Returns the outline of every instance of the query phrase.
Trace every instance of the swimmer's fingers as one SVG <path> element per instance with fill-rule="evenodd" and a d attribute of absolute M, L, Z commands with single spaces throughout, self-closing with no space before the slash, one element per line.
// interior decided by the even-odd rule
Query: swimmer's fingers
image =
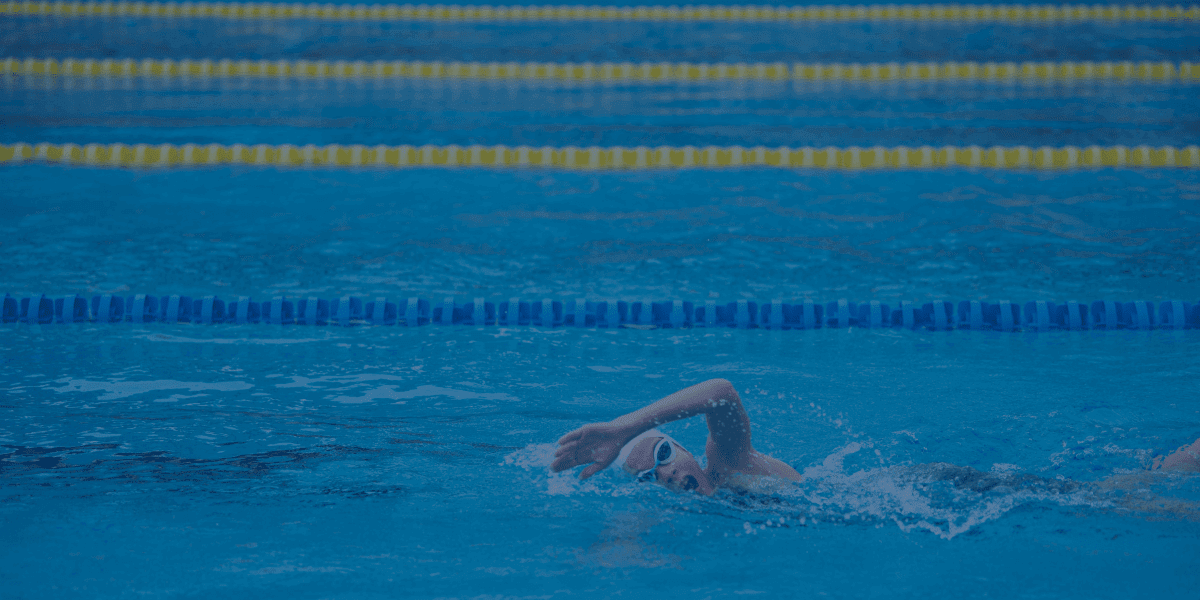
<path fill-rule="evenodd" d="M 555 458 L 552 462 L 551 467 L 552 471 L 557 472 L 562 471 L 590 463 L 594 461 L 594 452 L 582 447 L 579 442 L 569 442 L 558 447 L 556 451 Z"/>
<path fill-rule="evenodd" d="M 568 441 L 570 442 L 561 443 L 556 447 L 555 456 L 556 460 L 564 457 L 569 458 L 575 457 L 578 455 L 580 447 L 580 442 L 576 441 Z"/>
<path fill-rule="evenodd" d="M 616 459 L 619 453 L 619 448 L 610 446 L 602 446 L 600 447 L 592 447 L 590 454 L 592 459 L 586 462 L 592 462 L 592 464 L 583 470 L 580 475 L 581 480 L 586 479 L 596 473 L 609 467 Z"/>
<path fill-rule="evenodd" d="M 618 431 L 608 424 L 593 423 L 573 431 L 560 438 L 551 467 L 553 471 L 558 472 L 578 466 L 594 463 L 583 471 L 581 478 L 585 479 L 610 465 L 618 456 L 623 440 L 618 438 Z"/>
<path fill-rule="evenodd" d="M 557 443 L 562 446 L 570 442 L 578 442 L 585 443 L 596 442 L 601 438 L 606 437 L 609 427 L 604 423 L 590 423 L 568 433 L 561 437 Z"/>
<path fill-rule="evenodd" d="M 585 480 L 608 466 L 608 463 L 603 464 L 596 462 L 586 468 L 581 472 L 580 477 L 581 480 Z"/>
<path fill-rule="evenodd" d="M 572 468 L 577 465 L 567 459 L 560 458 L 554 461 L 551 466 L 551 471 L 557 473 Z"/>
<path fill-rule="evenodd" d="M 557 442 L 561 447 L 569 442 L 578 441 L 583 435 L 586 428 L 580 428 L 566 434 L 560 438 Z"/>
<path fill-rule="evenodd" d="M 552 471 L 557 472 L 563 471 L 585 463 L 577 460 L 575 451 L 576 443 L 570 443 L 561 446 L 557 449 L 555 458 L 551 465 Z"/>

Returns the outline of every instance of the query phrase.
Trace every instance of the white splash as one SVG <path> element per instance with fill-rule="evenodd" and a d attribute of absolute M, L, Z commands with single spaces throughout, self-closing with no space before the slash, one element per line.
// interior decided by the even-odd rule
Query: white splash
<path fill-rule="evenodd" d="M 531 444 L 506 456 L 501 466 L 516 466 L 528 472 L 545 476 L 545 494 L 552 496 L 572 496 L 582 494 L 596 494 L 608 496 L 626 496 L 637 492 L 636 486 L 620 485 L 629 481 L 627 477 L 614 478 L 609 470 L 602 471 L 585 481 L 578 480 L 578 470 L 574 469 L 558 473 L 551 473 L 549 468 L 554 459 L 556 444 L 545 443 L 543 444 Z M 535 479 L 535 485 L 540 484 L 539 480 Z"/>
<path fill-rule="evenodd" d="M 951 539 L 985 523 L 998 519 L 1017 506 L 1031 502 L 1046 501 L 1065 506 L 1096 505 L 1096 500 L 1085 491 L 1065 492 L 1040 489 L 1036 486 L 1005 487 L 1003 478 L 1019 475 L 1020 469 L 1016 465 L 995 464 L 991 472 L 1002 480 L 983 491 L 961 489 L 949 480 L 935 481 L 921 478 L 913 467 L 889 466 L 844 472 L 843 465 L 846 456 L 862 449 L 858 443 L 851 443 L 827 456 L 821 464 L 804 470 L 805 481 L 780 495 L 793 503 L 793 508 L 801 510 L 795 518 L 842 522 L 891 522 L 903 531 L 924 530 L 945 539 Z"/>
<path fill-rule="evenodd" d="M 549 443 L 531 444 L 506 456 L 501 466 L 516 466 L 528 471 L 532 469 L 548 470 L 554 458 L 556 444 Z"/>
<path fill-rule="evenodd" d="M 79 393 L 96 392 L 108 392 L 98 397 L 99 400 L 112 400 L 149 392 L 169 390 L 236 392 L 252 389 L 255 385 L 241 381 L 211 382 L 192 382 L 173 380 L 159 380 L 125 381 L 117 380 L 101 381 L 68 378 L 55 381 L 65 385 L 57 388 L 48 388 L 59 393 L 75 392 Z"/>
<path fill-rule="evenodd" d="M 356 404 L 370 402 L 377 400 L 402 400 L 432 397 L 446 397 L 456 400 L 497 400 L 510 401 L 518 398 L 502 392 L 492 393 L 484 393 L 461 390 L 431 385 L 421 385 L 413 389 L 398 391 L 396 386 L 382 386 L 367 390 L 360 396 L 340 395 L 329 399 L 332 401 L 347 404 Z"/>

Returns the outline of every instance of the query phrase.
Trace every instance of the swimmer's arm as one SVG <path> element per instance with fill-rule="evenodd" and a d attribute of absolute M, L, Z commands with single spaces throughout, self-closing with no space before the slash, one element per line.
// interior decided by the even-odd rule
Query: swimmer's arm
<path fill-rule="evenodd" d="M 735 474 L 771 476 L 799 482 L 803 476 L 786 463 L 758 452 L 752 446 L 750 420 L 739 396 L 731 383 L 724 379 L 712 379 L 679 391 L 647 407 L 619 418 L 611 423 L 626 427 L 630 439 L 647 430 L 665 423 L 702 414 L 705 416 L 709 432 L 706 448 L 709 469 L 719 478 Z"/>
<path fill-rule="evenodd" d="M 1200 439 L 1197 439 L 1194 443 L 1189 446 L 1184 446 L 1160 461 L 1156 460 L 1153 468 L 1155 469 L 1200 472 Z"/>
<path fill-rule="evenodd" d="M 710 462 L 716 461 L 735 469 L 748 463 L 753 452 L 750 435 L 750 421 L 732 384 L 725 379 L 712 379 L 674 393 L 646 407 L 622 416 L 610 422 L 589 424 L 559 438 L 555 458 L 550 468 L 556 472 L 591 463 L 580 475 L 584 479 L 605 468 L 615 460 L 623 446 L 639 434 L 666 423 L 703 414 L 706 418 L 709 430 L 708 453 Z"/>
<path fill-rule="evenodd" d="M 625 429 L 629 440 L 645 431 L 666 423 L 703 414 L 709 430 L 709 437 L 706 452 L 710 461 L 719 461 L 722 465 L 736 469 L 747 464 L 754 451 L 751 442 L 751 427 L 749 418 L 733 385 L 725 379 L 711 379 L 676 392 L 644 408 L 616 419 L 612 423 Z"/>

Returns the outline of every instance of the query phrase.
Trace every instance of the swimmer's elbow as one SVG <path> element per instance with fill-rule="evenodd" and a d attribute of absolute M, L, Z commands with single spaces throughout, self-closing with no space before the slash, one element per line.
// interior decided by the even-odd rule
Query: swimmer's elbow
<path fill-rule="evenodd" d="M 741 401 L 731 382 L 722 378 L 713 378 L 694 385 L 680 392 L 692 412 L 697 410 L 712 414 L 725 414 L 732 409 L 736 411 L 744 411 L 741 405 Z"/>
<path fill-rule="evenodd" d="M 736 392 L 731 382 L 723 378 L 713 378 L 704 383 L 713 393 L 715 397 L 736 397 Z"/>
<path fill-rule="evenodd" d="M 703 384 L 706 389 L 706 394 L 707 400 L 715 406 L 719 405 L 728 407 L 732 406 L 741 407 L 741 400 L 732 383 L 726 379 L 720 378 L 715 378 L 707 381 Z"/>

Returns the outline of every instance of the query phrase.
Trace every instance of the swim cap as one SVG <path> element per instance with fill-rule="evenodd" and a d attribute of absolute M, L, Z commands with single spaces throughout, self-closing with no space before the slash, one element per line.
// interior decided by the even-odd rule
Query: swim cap
<path fill-rule="evenodd" d="M 627 461 L 632 450 L 644 439 L 650 437 L 660 437 L 665 439 L 682 449 L 684 447 L 670 436 L 657 429 L 651 429 L 635 437 L 623 446 L 617 458 L 612 465 L 617 466 L 627 473 L 633 474 L 637 471 L 627 466 Z"/>

